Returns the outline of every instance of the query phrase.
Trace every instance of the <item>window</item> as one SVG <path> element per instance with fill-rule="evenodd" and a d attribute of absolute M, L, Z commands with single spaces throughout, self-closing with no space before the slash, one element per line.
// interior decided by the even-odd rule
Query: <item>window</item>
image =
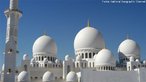
<path fill-rule="evenodd" d="M 87 65 L 85 62 L 85 69 Z"/>
<path fill-rule="evenodd" d="M 8 69 L 8 72 L 11 73 L 11 69 Z"/>
<path fill-rule="evenodd" d="M 39 60 L 40 62 L 40 58 L 39 56 Z"/>
<path fill-rule="evenodd" d="M 27 71 L 27 65 L 24 65 L 24 70 Z"/>
<path fill-rule="evenodd" d="M 18 73 L 18 70 L 14 71 L 17 73 Z"/>
<path fill-rule="evenodd" d="M 44 58 L 42 55 L 42 62 Z"/>
<path fill-rule="evenodd" d="M 48 58 L 48 62 L 50 60 L 49 56 Z"/>
<path fill-rule="evenodd" d="M 86 52 L 85 54 L 85 58 L 88 58 L 88 54 Z"/>
<path fill-rule="evenodd" d="M 91 53 L 89 53 L 89 58 L 91 58 Z"/>
<path fill-rule="evenodd" d="M 67 73 L 71 72 L 70 71 L 70 66 L 68 64 L 67 69 Z"/>
<path fill-rule="evenodd" d="M 82 52 L 82 58 L 84 58 L 84 54 Z"/>
<path fill-rule="evenodd" d="M 93 53 L 93 57 L 95 54 L 96 53 Z"/>
<path fill-rule="evenodd" d="M 52 61 L 52 57 L 50 57 L 51 62 Z"/>
<path fill-rule="evenodd" d="M 38 77 L 35 77 L 36 80 Z"/>
<path fill-rule="evenodd" d="M 77 67 L 79 67 L 78 64 L 77 62 Z"/>
<path fill-rule="evenodd" d="M 47 64 L 45 64 L 45 67 L 47 67 Z"/>

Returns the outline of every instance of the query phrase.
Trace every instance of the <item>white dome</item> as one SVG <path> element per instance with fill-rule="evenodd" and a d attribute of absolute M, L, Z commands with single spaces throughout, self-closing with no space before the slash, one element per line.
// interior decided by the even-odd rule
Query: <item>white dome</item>
<path fill-rule="evenodd" d="M 43 77 L 42 81 L 43 79 L 43 82 L 50 82 L 54 80 L 54 76 L 52 72 L 48 71 L 44 73 Z"/>
<path fill-rule="evenodd" d="M 29 60 L 29 56 L 26 54 L 23 55 L 23 60 Z"/>
<path fill-rule="evenodd" d="M 32 58 L 30 63 L 33 64 L 36 62 L 35 59 L 36 58 Z"/>
<path fill-rule="evenodd" d="M 65 58 L 66 62 L 67 61 L 71 60 L 70 56 L 68 55 L 66 55 Z"/>
<path fill-rule="evenodd" d="M 86 27 L 84 28 L 78 32 L 74 40 L 74 49 L 77 50 L 75 49 L 88 48 L 100 49 L 104 48 L 105 44 L 101 33 L 99 31 L 92 27 Z"/>
<path fill-rule="evenodd" d="M 56 64 L 60 64 L 62 62 L 58 59 L 56 59 L 55 62 Z"/>
<path fill-rule="evenodd" d="M 146 64 L 146 60 L 145 61 L 144 59 L 143 64 Z"/>
<path fill-rule="evenodd" d="M 51 56 L 49 55 L 54 56 L 57 54 L 57 48 L 56 44 L 52 38 L 46 35 L 44 35 L 40 37 L 34 42 L 33 49 L 33 56 L 37 55 L 35 54 L 44 55 L 44 53 L 46 57 L 48 55 Z"/>
<path fill-rule="evenodd" d="M 72 71 L 68 73 L 66 77 L 66 81 L 69 82 L 77 82 L 78 78 L 77 79 L 77 74 L 74 72 Z"/>
<path fill-rule="evenodd" d="M 76 75 L 77 73 L 78 78 L 81 78 L 81 72 L 77 72 Z"/>
<path fill-rule="evenodd" d="M 137 62 L 140 62 L 139 59 L 134 60 Z"/>
<path fill-rule="evenodd" d="M 18 76 L 18 82 L 29 82 L 30 79 L 28 78 L 30 78 L 28 72 L 24 71 L 22 71 Z"/>
<path fill-rule="evenodd" d="M 98 66 L 116 66 L 116 61 L 113 56 L 111 51 L 107 49 L 103 49 L 100 51 L 99 52 L 96 57 L 95 60 L 95 65 Z"/>
<path fill-rule="evenodd" d="M 43 61 L 45 64 L 48 63 L 48 59 L 46 58 L 45 57 Z"/>
<path fill-rule="evenodd" d="M 77 55 L 76 57 L 76 61 L 81 61 L 82 60 L 82 56 L 81 55 Z"/>
<path fill-rule="evenodd" d="M 138 44 L 134 41 L 130 39 L 127 39 L 123 41 L 119 46 L 118 52 L 120 55 L 121 56 L 131 57 L 131 56 L 135 58 L 139 58 L 140 56 L 140 49 Z"/>

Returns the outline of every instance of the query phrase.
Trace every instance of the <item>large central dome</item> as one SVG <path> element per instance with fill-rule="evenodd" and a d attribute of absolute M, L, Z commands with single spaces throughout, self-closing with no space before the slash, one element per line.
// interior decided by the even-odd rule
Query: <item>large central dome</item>
<path fill-rule="evenodd" d="M 89 48 L 100 49 L 104 48 L 105 44 L 103 39 L 102 36 L 101 32 L 100 32 L 94 28 L 89 26 L 88 26 L 84 28 L 78 32 L 75 38 L 74 43 L 74 49 L 77 50 L 75 49 Z"/>
<path fill-rule="evenodd" d="M 37 55 L 40 54 L 38 55 L 43 55 L 47 56 L 47 55 L 51 56 L 55 56 L 57 52 L 57 49 L 56 44 L 52 38 L 46 35 L 44 35 L 40 37 L 34 42 L 33 49 L 33 56 Z"/>

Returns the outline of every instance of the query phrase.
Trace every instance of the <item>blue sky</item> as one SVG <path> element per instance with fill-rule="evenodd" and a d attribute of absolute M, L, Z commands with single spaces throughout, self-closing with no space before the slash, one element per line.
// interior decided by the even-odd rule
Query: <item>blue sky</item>
<path fill-rule="evenodd" d="M 66 54 L 68 54 L 74 57 L 74 50 L 73 46 L 74 38 L 78 31 L 85 27 L 87 25 L 87 21 L 89 18 L 91 26 L 96 28 L 97 29 L 101 32 L 102 32 L 104 40 L 105 40 L 107 48 L 111 50 L 116 58 L 118 57 L 117 50 L 120 43 L 125 39 L 126 39 L 126 35 L 129 34 L 129 37 L 136 41 L 140 46 L 141 48 L 141 57 L 142 59 L 146 59 L 146 43 L 146 9 L 146 4 L 105 4 L 100 1 L 102 0 L 19 0 L 19 6 L 21 11 L 23 11 L 23 15 L 21 19 L 20 18 L 19 26 L 18 49 L 20 53 L 18 55 L 18 61 L 19 63 L 22 58 L 23 54 L 26 53 L 30 55 L 31 58 L 32 56 L 32 47 L 35 40 L 39 37 L 45 32 L 55 40 L 58 47 L 58 58 L 63 59 Z M 9 4 L 9 0 L 0 0 L 0 55 L 0 66 L 2 65 L 3 61 L 4 55 L 2 54 L 5 49 L 5 42 L 6 22 L 6 18 L 4 15 L 4 10 L 8 8 Z"/>

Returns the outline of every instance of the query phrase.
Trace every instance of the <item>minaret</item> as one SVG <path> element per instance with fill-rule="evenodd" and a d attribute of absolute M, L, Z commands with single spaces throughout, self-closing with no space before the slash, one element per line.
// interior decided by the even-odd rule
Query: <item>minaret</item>
<path fill-rule="evenodd" d="M 18 27 L 18 23 L 19 19 L 22 15 L 21 11 L 18 8 L 18 0 L 10 0 L 10 4 L 9 9 L 8 9 L 4 12 L 7 19 L 7 26 L 6 39 L 5 54 L 5 59 L 4 64 L 5 62 L 4 77 L 4 81 L 2 82 L 15 82 L 15 78 L 16 62 L 16 56 L 18 52 L 17 49 L 17 43 L 18 45 L 17 41 L 18 35 L 17 36 L 18 31 L 17 33 Z"/>

